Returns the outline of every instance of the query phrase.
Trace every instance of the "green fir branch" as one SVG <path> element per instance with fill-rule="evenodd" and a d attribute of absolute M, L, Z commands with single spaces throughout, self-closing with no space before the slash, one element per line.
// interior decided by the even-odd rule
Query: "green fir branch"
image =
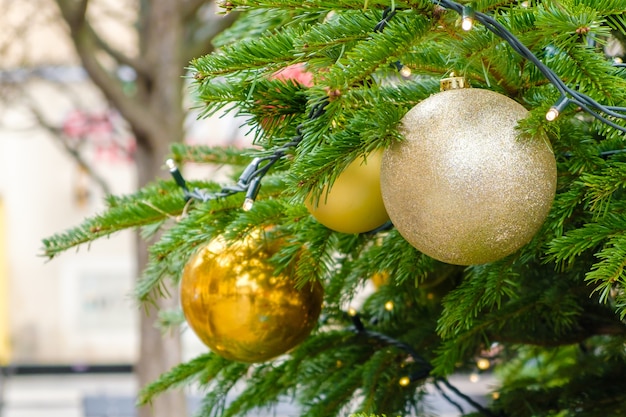
<path fill-rule="evenodd" d="M 245 166 L 250 162 L 251 158 L 246 151 L 236 147 L 216 147 L 204 145 L 192 145 L 180 143 L 173 143 L 170 148 L 172 158 L 179 164 L 191 163 L 206 164 L 215 164 L 233 166 Z M 254 151 L 250 150 L 250 154 Z"/>
<path fill-rule="evenodd" d="M 626 288 L 626 234 L 623 230 L 622 233 L 608 240 L 603 249 L 596 253 L 595 255 L 600 261 L 594 264 L 586 275 L 586 279 L 596 286 L 595 291 L 599 293 L 600 297 L 600 302 L 607 302 L 611 297 L 612 290 L 617 287 Z M 616 311 L 623 319 L 626 315 L 626 309 L 618 307 Z"/>
<path fill-rule="evenodd" d="M 190 381 L 197 378 L 199 374 L 203 374 L 203 377 L 216 374 L 226 361 L 222 358 L 212 353 L 206 353 L 188 362 L 178 365 L 169 371 L 159 376 L 159 378 L 148 385 L 142 388 L 138 396 L 137 405 L 143 405 L 150 404 L 154 397 L 167 390 L 188 384 Z"/>
<path fill-rule="evenodd" d="M 327 80 L 324 85 L 328 86 L 329 91 L 343 91 L 360 84 L 369 82 L 371 76 L 384 65 L 389 65 L 406 52 L 424 36 L 430 28 L 430 23 L 424 16 L 410 13 L 398 13 L 383 32 L 374 33 L 365 41 L 357 42 L 355 46 L 344 54 L 329 70 Z"/>
<path fill-rule="evenodd" d="M 81 225 L 50 237 L 43 240 L 43 256 L 51 259 L 63 252 L 70 249 L 129 228 L 136 228 L 160 222 L 179 215 L 184 207 L 184 201 L 181 190 L 172 182 L 159 182 L 143 189 L 134 194 L 120 198 L 112 197 L 108 198 L 109 209 L 104 212 L 84 220 Z"/>
<path fill-rule="evenodd" d="M 295 10 L 318 11 L 328 11 L 336 8 L 337 3 L 326 0 L 312 0 L 300 1 L 288 0 L 284 1 L 276 0 L 263 0 L 259 1 L 243 0 L 230 1 L 234 9 L 245 10 L 257 8 L 275 8 Z M 413 7 L 423 9 L 431 5 L 430 1 L 426 0 L 398 1 L 393 2 L 389 0 L 369 0 L 364 5 L 363 1 L 355 0 L 341 1 L 341 9 L 362 10 L 372 8 L 382 9 L 394 5 L 400 9 Z"/>
<path fill-rule="evenodd" d="M 229 361 L 222 359 L 222 363 L 217 363 L 213 369 L 208 369 L 198 380 L 201 387 L 205 392 L 200 408 L 197 412 L 198 416 L 209 417 L 222 417 L 227 409 L 227 397 L 240 381 L 244 381 L 251 365 L 245 363 Z"/>
<path fill-rule="evenodd" d="M 307 31 L 307 26 L 289 26 L 279 32 L 270 34 L 259 38 L 244 40 L 226 47 L 219 53 L 209 55 L 193 60 L 191 66 L 194 72 L 194 77 L 198 83 L 197 89 L 201 90 L 203 85 L 209 82 L 211 77 L 226 76 L 243 71 L 247 72 L 253 70 L 274 71 L 294 61 L 294 41 L 303 35 Z"/>
<path fill-rule="evenodd" d="M 480 315 L 493 309 L 499 309 L 504 301 L 514 297 L 519 287 L 519 274 L 513 270 L 512 265 L 505 260 L 494 265 L 475 266 L 468 268 L 468 273 L 460 286 L 448 295 L 444 301 L 444 310 L 440 319 L 438 327 L 439 334 L 445 339 L 449 338 L 475 327 Z"/>
<path fill-rule="evenodd" d="M 286 362 L 275 364 L 266 364 L 256 367 L 253 372 L 246 380 L 246 386 L 236 399 L 231 402 L 222 415 L 222 417 L 234 417 L 243 415 L 255 409 L 264 410 L 271 414 L 273 407 L 280 401 L 285 399 L 288 392 L 295 389 L 300 382 L 294 374 L 290 378 L 285 376 L 286 368 L 290 365 Z"/>
<path fill-rule="evenodd" d="M 586 251 L 594 249 L 598 249 L 601 244 L 611 237 L 624 230 L 624 221 L 621 215 L 608 214 L 598 222 L 584 224 L 581 228 L 570 230 L 563 236 L 550 241 L 547 253 L 551 261 L 568 265 L 572 265 L 576 258 Z"/>
<path fill-rule="evenodd" d="M 599 171 L 585 173 L 579 178 L 586 188 L 586 197 L 590 204 L 590 210 L 600 216 L 607 214 L 611 206 L 611 202 L 616 192 L 626 188 L 626 163 L 622 162 L 614 162 Z"/>

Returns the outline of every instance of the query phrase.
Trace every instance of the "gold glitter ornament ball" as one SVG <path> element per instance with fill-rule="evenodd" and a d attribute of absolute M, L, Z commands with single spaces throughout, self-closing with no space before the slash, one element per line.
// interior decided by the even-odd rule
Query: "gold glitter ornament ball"
<path fill-rule="evenodd" d="M 505 96 L 488 90 L 473 88 L 463 88 L 444 91 L 433 95 L 410 110 L 402 120 L 401 130 L 406 140 L 395 144 L 385 150 L 381 168 L 381 190 L 386 209 L 393 223 L 401 235 L 418 250 L 438 260 L 451 264 L 468 265 L 492 262 L 512 253 L 530 241 L 543 223 L 550 209 L 556 190 L 556 162 L 550 145 L 546 137 L 519 137 L 516 128 L 518 121 L 527 115 L 527 109 Z"/>
<path fill-rule="evenodd" d="M 192 257 L 185 267 L 180 287 L 182 309 L 189 325 L 199 338 L 215 353 L 227 359 L 249 363 L 266 361 L 286 352 L 299 344 L 308 336 L 315 325 L 320 314 L 324 290 L 318 282 L 307 284 L 297 290 L 289 269 L 278 275 L 274 275 L 274 270 L 267 260 L 278 250 L 279 242 L 260 239 L 256 236 L 227 245 L 223 239 L 217 237 Z"/>

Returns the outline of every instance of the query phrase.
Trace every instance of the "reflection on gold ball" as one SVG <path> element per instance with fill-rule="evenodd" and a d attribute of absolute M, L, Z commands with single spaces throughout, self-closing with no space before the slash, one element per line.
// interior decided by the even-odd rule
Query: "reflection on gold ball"
<path fill-rule="evenodd" d="M 308 196 L 305 201 L 306 207 L 316 220 L 330 229 L 345 233 L 362 233 L 370 231 L 382 225 L 389 220 L 381 195 L 380 180 L 380 169 L 383 151 L 374 151 L 365 158 L 358 158 L 346 167 L 342 173 L 337 177 L 328 193 L 323 190 L 319 201 L 315 201 L 312 196 Z"/>
<path fill-rule="evenodd" d="M 191 258 L 185 267 L 181 283 L 181 302 L 184 314 L 189 325 L 197 335 L 213 352 L 228 359 L 244 362 L 261 362 L 283 354 L 303 341 L 309 334 L 315 325 L 321 310 L 323 290 L 318 282 L 308 284 L 299 290 L 295 288 L 294 281 L 287 271 L 277 276 L 267 261 L 278 249 L 278 242 L 257 241 L 251 237 L 227 246 L 221 237 L 212 241 Z"/>
<path fill-rule="evenodd" d="M 402 121 L 402 132 L 407 140 L 395 144 L 385 151 L 381 168 L 381 184 L 384 203 L 392 221 L 402 236 L 417 249 L 434 258 L 447 263 L 463 265 L 480 264 L 494 261 L 514 252 L 529 241 L 542 225 L 550 209 L 556 189 L 556 164 L 550 145 L 546 137 L 520 138 L 515 128 L 518 121 L 527 115 L 527 111 L 519 104 L 503 95 L 488 90 L 467 88 L 444 91 L 429 97 L 408 112 Z"/>

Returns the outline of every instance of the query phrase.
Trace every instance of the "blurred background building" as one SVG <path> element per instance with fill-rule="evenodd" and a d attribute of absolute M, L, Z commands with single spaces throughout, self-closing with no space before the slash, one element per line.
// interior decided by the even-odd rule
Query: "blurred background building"
<path fill-rule="evenodd" d="M 0 357 L 4 363 L 34 365 L 108 363 L 132 363 L 138 337 L 135 330 L 137 310 L 128 296 L 135 274 L 132 237 L 128 232 L 95 244 L 88 250 L 49 263 L 40 256 L 43 238 L 77 224 L 83 218 L 94 214 L 101 208 L 104 192 L 125 193 L 132 190 L 135 182 L 128 152 L 132 150 L 132 138 L 78 65 L 65 32 L 51 2 L 41 1 L 19 3 L 1 0 L 3 27 L 12 29 L 2 32 L 0 74 L 2 101 L 0 109 L 0 214 L 3 226 L 0 230 L 0 330 Z M 72 154 L 72 149 L 99 178 L 99 185 Z M 119 36 L 129 36 L 120 31 Z"/>
<path fill-rule="evenodd" d="M 43 238 L 79 224 L 82 219 L 95 214 L 102 209 L 106 193 L 119 194 L 132 192 L 136 184 L 136 171 L 132 160 L 135 142 L 123 119 L 108 103 L 83 71 L 53 0 L 35 0 L 27 2 L 0 0 L 2 30 L 0 39 L 0 363 L 15 365 L 58 365 L 133 364 L 137 354 L 137 319 L 140 309 L 129 296 L 137 273 L 132 232 L 124 232 L 82 248 L 76 253 L 67 253 L 51 263 L 40 257 Z M 98 26 L 116 48 L 131 54 L 136 34 L 131 28 L 136 17 L 135 2 L 123 0 L 107 0 L 90 2 L 90 11 L 98 15 Z M 198 122 L 190 115 L 187 132 L 188 140 L 197 142 L 228 143 L 241 138 L 237 123 L 227 117 Z M 128 68 L 120 68 L 117 75 L 132 89 L 133 72 Z M 186 344 L 195 347 L 194 340 Z"/>

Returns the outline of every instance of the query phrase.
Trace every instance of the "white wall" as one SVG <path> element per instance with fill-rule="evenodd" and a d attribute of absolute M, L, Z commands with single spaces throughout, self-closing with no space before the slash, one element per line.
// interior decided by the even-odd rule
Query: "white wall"
<path fill-rule="evenodd" d="M 42 130 L 25 129 L 31 124 L 18 108 L 5 112 L 2 125 L 13 128 L 0 130 L 0 195 L 4 200 L 7 222 L 7 251 L 9 279 L 9 312 L 13 363 L 68 363 L 127 362 L 133 360 L 137 341 L 135 326 L 138 310 L 128 296 L 135 274 L 133 250 L 133 236 L 127 231 L 80 249 L 78 253 L 71 251 L 50 262 L 41 257 L 41 239 L 79 224 L 82 219 L 102 209 L 102 194 L 92 181 L 85 184 L 90 196 L 84 205 L 78 204 L 74 191 L 84 182 L 76 163 Z M 115 193 L 130 192 L 136 182 L 131 163 L 96 161 L 94 166 L 111 185 Z M 70 105 L 59 96 L 35 82 L 31 90 L 57 118 L 69 113 Z M 88 86 L 78 86 L 86 93 L 90 93 Z"/>
<path fill-rule="evenodd" d="M 136 275 L 133 233 L 126 231 L 81 247 L 78 251 L 70 250 L 51 261 L 42 258 L 42 239 L 80 224 L 85 217 L 91 216 L 103 209 L 103 194 L 97 185 L 82 174 L 76 163 L 44 129 L 33 129 L 34 121 L 28 117 L 28 109 L 17 104 L 0 109 L 0 196 L 4 203 L 7 226 L 7 249 L 9 288 L 8 300 L 3 300 L 0 290 L 0 303 L 8 303 L 11 351 L 11 362 L 35 364 L 135 363 L 138 342 L 137 320 L 141 310 L 130 296 Z M 44 111 L 43 116 L 55 126 L 60 126 L 76 107 L 77 99 L 84 111 L 99 113 L 105 109 L 105 102 L 89 83 L 74 76 L 61 90 L 42 80 L 31 80 L 23 93 L 34 98 L 34 104 Z M 191 115 L 188 125 L 188 143 L 215 144 L 247 145 L 240 127 L 243 121 L 227 116 L 199 122 Z M 133 192 L 136 179 L 132 162 L 100 156 L 88 145 L 84 154 L 98 173 L 110 186 L 114 195 Z M 226 183 L 224 167 L 189 166 L 185 171 L 188 178 L 208 178 Z M 186 359 L 206 351 L 191 331 L 186 331 L 183 338 Z M 85 205 L 76 200 L 76 191 L 82 187 L 90 193 Z M 63 89 L 72 91 L 73 99 L 69 99 Z"/>

